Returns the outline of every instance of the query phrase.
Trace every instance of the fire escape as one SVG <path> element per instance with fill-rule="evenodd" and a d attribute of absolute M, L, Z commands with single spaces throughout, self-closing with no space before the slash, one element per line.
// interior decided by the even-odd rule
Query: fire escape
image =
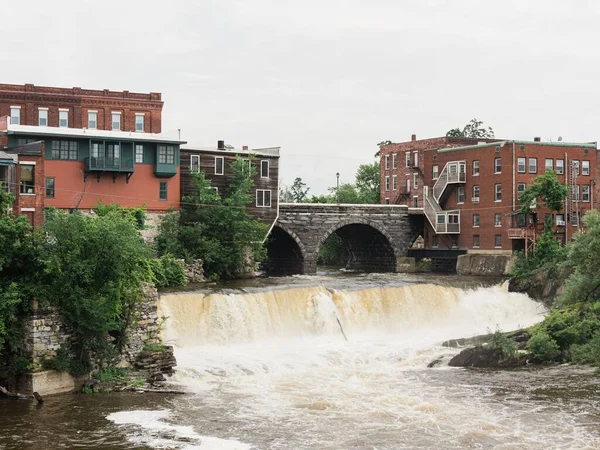
<path fill-rule="evenodd" d="M 460 234 L 460 210 L 449 210 L 445 211 L 442 206 L 444 204 L 451 192 L 450 185 L 463 184 L 466 182 L 466 161 L 451 161 L 445 165 L 436 182 L 431 189 L 427 186 L 424 186 L 424 213 L 436 234 Z"/>

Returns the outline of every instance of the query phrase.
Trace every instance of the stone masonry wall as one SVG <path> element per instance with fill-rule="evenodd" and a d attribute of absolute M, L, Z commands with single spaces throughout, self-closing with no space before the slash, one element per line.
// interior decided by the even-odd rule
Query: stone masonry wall
<path fill-rule="evenodd" d="M 25 322 L 25 350 L 33 357 L 33 371 L 36 372 L 42 370 L 42 359 L 51 359 L 56 356 L 56 352 L 62 346 L 69 343 L 71 336 L 63 323 L 59 313 L 54 308 L 35 308 L 31 318 Z"/>

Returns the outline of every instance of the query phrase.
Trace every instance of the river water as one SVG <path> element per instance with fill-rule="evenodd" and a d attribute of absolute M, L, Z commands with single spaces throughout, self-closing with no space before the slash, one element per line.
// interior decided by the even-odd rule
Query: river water
<path fill-rule="evenodd" d="M 96 449 L 433 449 L 600 449 L 600 380 L 591 368 L 557 367 L 508 371 L 471 370 L 442 366 L 427 368 L 428 362 L 441 357 L 445 362 L 459 350 L 439 346 L 446 339 L 468 337 L 499 328 L 507 331 L 540 322 L 546 310 L 523 294 L 508 293 L 504 284 L 459 277 L 374 274 L 302 277 L 250 281 L 161 295 L 160 312 L 166 318 L 162 331 L 165 342 L 175 345 L 179 369 L 170 382 L 187 395 L 72 395 L 49 397 L 41 407 L 26 401 L 0 401 L 0 449 L 48 449 L 63 448 Z"/>

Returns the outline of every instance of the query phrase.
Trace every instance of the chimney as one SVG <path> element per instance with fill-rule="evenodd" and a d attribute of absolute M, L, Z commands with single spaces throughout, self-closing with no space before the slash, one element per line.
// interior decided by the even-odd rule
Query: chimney
<path fill-rule="evenodd" d="M 541 138 L 539 137 L 534 137 L 534 142 L 540 142 L 541 140 Z"/>
<path fill-rule="evenodd" d="M 245 144 L 242 148 L 243 151 L 248 151 L 248 146 L 246 145 Z"/>
<path fill-rule="evenodd" d="M 225 148 L 225 142 L 223 140 L 219 140 L 217 145 L 217 149 L 222 150 L 226 149 Z"/>
<path fill-rule="evenodd" d="M 416 134 L 412 134 L 411 137 L 411 141 L 416 141 Z"/>

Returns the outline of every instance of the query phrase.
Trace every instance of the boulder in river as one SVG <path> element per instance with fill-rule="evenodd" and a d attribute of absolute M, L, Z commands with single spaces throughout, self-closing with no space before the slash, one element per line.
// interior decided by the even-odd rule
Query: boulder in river
<path fill-rule="evenodd" d="M 504 357 L 501 349 L 485 347 L 484 346 L 468 347 L 462 351 L 457 355 L 452 358 L 448 364 L 449 366 L 458 367 L 494 368 L 518 367 L 525 364 L 526 362 L 525 358 L 510 357 Z"/>

